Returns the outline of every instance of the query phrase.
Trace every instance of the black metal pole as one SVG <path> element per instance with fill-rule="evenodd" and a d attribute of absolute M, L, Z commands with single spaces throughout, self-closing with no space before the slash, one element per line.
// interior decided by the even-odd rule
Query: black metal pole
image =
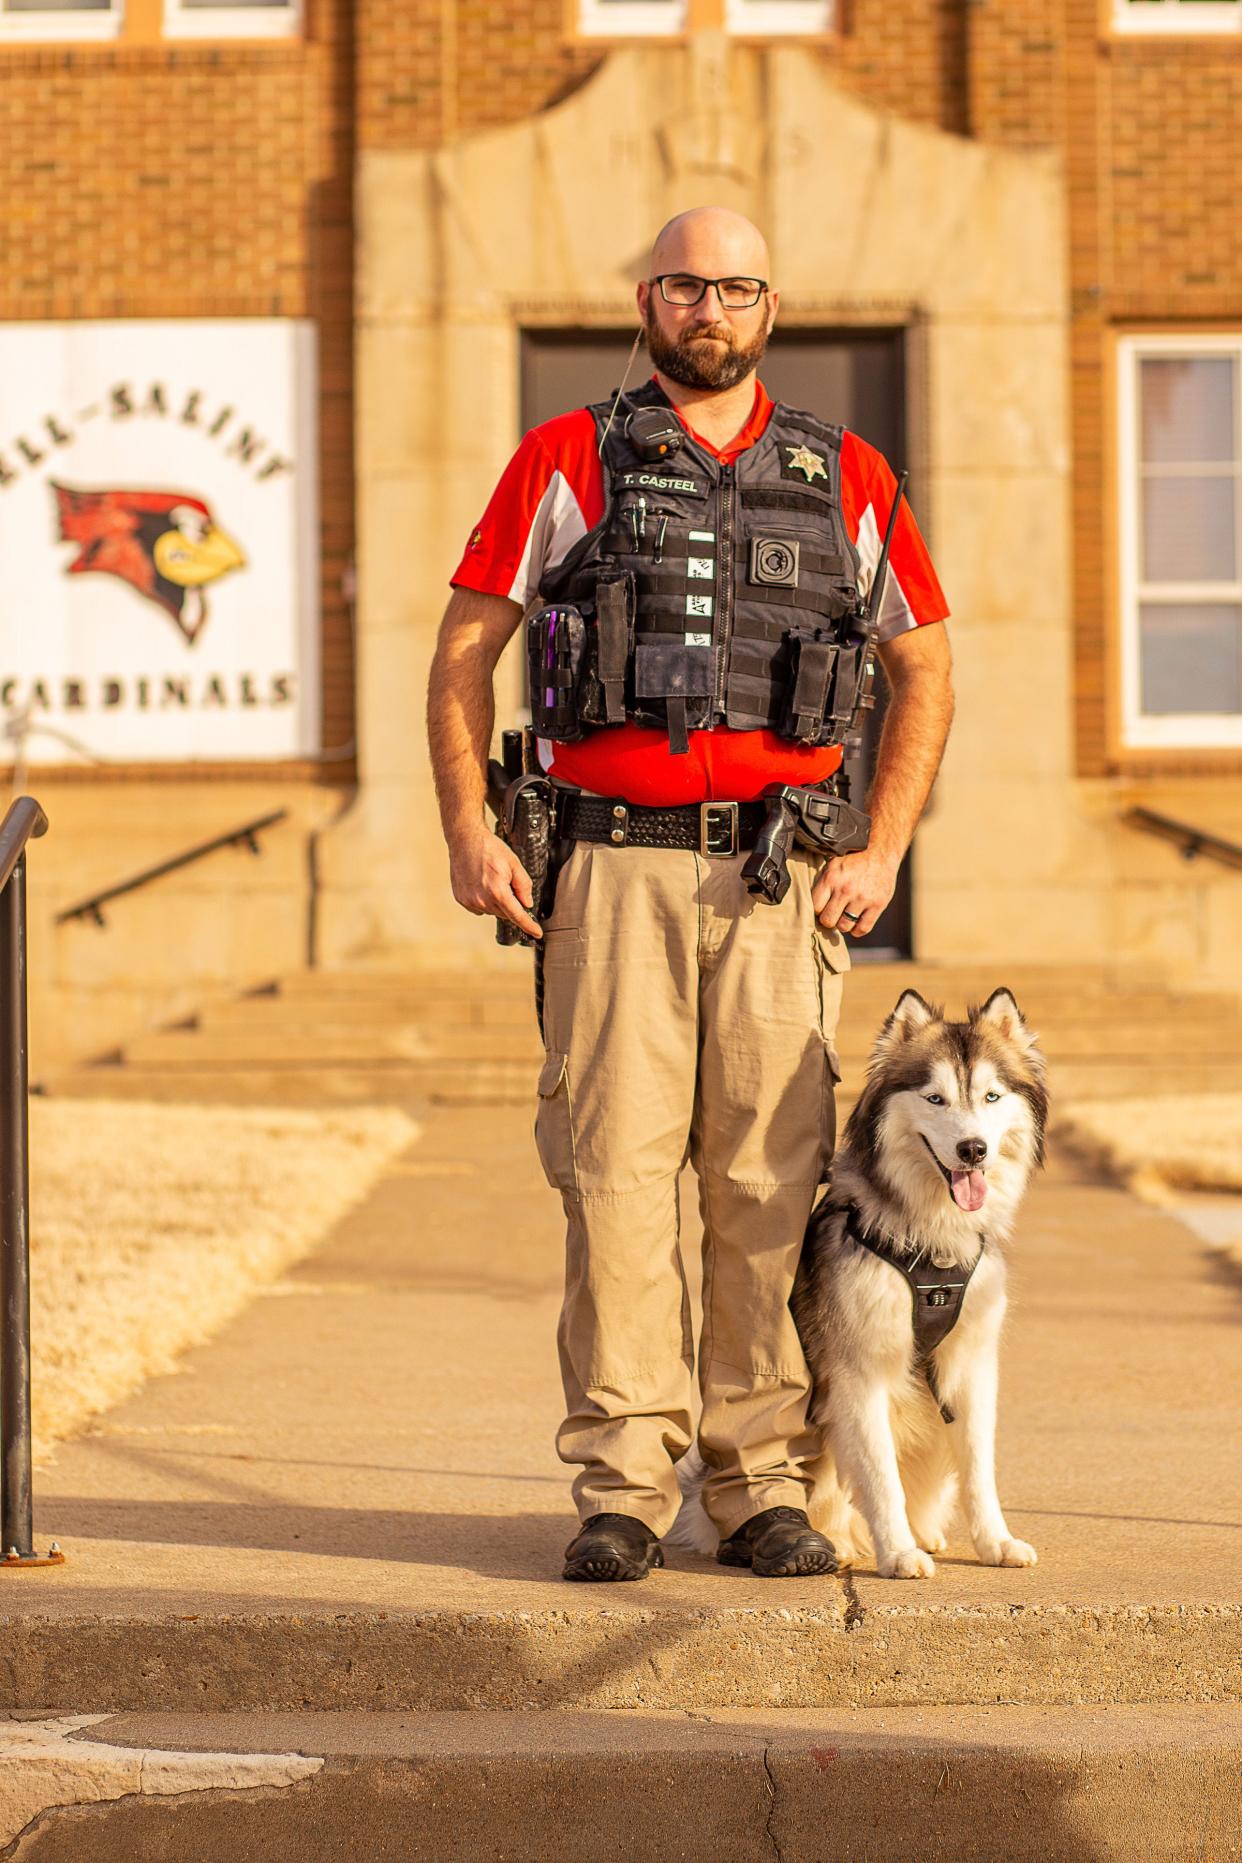
<path fill-rule="evenodd" d="M 15 1551 L 20 1558 L 33 1558 L 30 1346 L 28 1132 L 28 1060 L 26 930 L 26 861 L 23 853 L 0 895 L 0 1152 L 0 1508 L 0 1559 Z"/>

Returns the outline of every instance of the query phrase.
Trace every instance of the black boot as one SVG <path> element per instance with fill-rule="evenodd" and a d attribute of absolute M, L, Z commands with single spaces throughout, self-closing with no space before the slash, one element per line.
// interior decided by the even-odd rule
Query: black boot
<path fill-rule="evenodd" d="M 839 1567 L 833 1543 L 811 1526 L 805 1512 L 790 1506 L 776 1506 L 756 1514 L 728 1539 L 721 1542 L 716 1553 L 717 1561 L 725 1565 L 748 1566 L 759 1576 L 803 1576 L 833 1574 Z"/>
<path fill-rule="evenodd" d="M 593 1581 L 637 1580 L 645 1577 L 652 1568 L 664 1566 L 664 1556 L 657 1537 L 643 1521 L 631 1516 L 602 1512 L 586 1520 L 566 1550 L 563 1577 L 568 1580 Z"/>

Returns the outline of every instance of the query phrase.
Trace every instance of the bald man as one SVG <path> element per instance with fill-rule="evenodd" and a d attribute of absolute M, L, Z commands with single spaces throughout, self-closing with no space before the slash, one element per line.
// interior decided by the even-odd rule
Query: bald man
<path fill-rule="evenodd" d="M 698 1444 L 708 1471 L 703 1500 L 720 1537 L 717 1559 L 770 1577 L 832 1572 L 836 1556 L 806 1516 L 809 1375 L 787 1304 L 809 1213 L 835 1148 L 835 1034 L 850 938 L 866 935 L 887 903 L 942 754 L 952 708 L 945 599 L 908 506 L 899 511 L 877 631 L 890 696 L 870 802 L 870 844 L 832 858 L 795 848 L 788 891 L 775 903 L 752 894 L 742 873 L 777 784 L 834 795 L 862 661 L 855 613 L 871 587 L 896 488 L 888 463 L 858 435 L 771 400 L 755 374 L 779 307 L 763 236 L 747 219 L 717 207 L 681 213 L 660 232 L 636 301 L 653 374 L 639 389 L 551 420 L 524 436 L 456 570 L 429 685 L 429 737 L 455 898 L 465 909 L 511 921 L 537 940 L 544 987 L 536 1145 L 567 1217 L 566 1289 L 558 1336 L 566 1408 L 557 1450 L 572 1465 L 580 1528 L 564 1555 L 567 1579 L 637 1579 L 664 1563 L 660 1543 L 679 1509 L 675 1464 L 691 1444 L 694 1351 L 679 1224 L 679 1173 L 693 1160 L 705 1236 Z M 529 874 L 484 821 L 485 768 L 494 724 L 493 668 L 525 613 L 539 759 L 555 806 L 563 864 L 540 923 Z"/>

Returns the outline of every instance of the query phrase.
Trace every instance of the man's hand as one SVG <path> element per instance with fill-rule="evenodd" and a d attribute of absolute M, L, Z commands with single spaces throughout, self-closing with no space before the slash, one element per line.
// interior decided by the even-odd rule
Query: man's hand
<path fill-rule="evenodd" d="M 542 937 L 542 929 L 531 913 L 533 902 L 533 882 L 512 850 L 481 823 L 476 832 L 456 839 L 450 844 L 450 870 L 452 891 L 458 903 L 476 915 L 488 915 L 507 920 L 537 939 Z"/>
<path fill-rule="evenodd" d="M 812 900 L 820 923 L 830 929 L 839 927 L 843 933 L 861 937 L 871 930 L 894 894 L 900 861 L 871 848 L 859 852 L 833 857 L 817 878 L 812 889 Z"/>

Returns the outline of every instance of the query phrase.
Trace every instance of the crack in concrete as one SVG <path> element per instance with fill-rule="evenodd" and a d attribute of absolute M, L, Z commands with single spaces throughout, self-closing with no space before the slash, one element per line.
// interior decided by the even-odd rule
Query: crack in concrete
<path fill-rule="evenodd" d="M 113 1746 L 105 1734 L 110 1715 L 89 1713 L 0 1722 L 0 1858 L 18 1856 L 33 1827 L 48 1813 L 106 1806 L 130 1797 L 171 1800 L 207 1792 L 251 1793 L 263 1789 L 286 1790 L 318 1772 L 324 1764 L 321 1756 Z"/>
<path fill-rule="evenodd" d="M 29 1853 L 29 1840 L 51 1825 L 73 1819 L 92 1819 L 102 1821 L 118 1807 L 150 1800 L 157 1795 L 161 1804 L 174 1807 L 203 1801 L 252 1803 L 258 1799 L 267 1799 L 305 1791 L 310 1783 L 308 1777 L 285 1785 L 259 1784 L 252 1786 L 194 1788 L 183 1792 L 155 1794 L 141 1788 L 114 1798 L 44 1806 L 0 1851 L 0 1863 L 20 1863 L 20 1859 Z"/>
<path fill-rule="evenodd" d="M 777 1863 L 784 1863 L 784 1855 L 778 1838 L 773 1827 L 773 1822 L 777 1808 L 778 1789 L 770 1758 L 771 1750 L 769 1745 L 765 1744 L 762 1750 L 762 1761 L 766 1778 L 769 1797 L 769 1802 L 765 1824 L 765 1833 L 771 1845 Z"/>
<path fill-rule="evenodd" d="M 857 1592 L 856 1583 L 852 1572 L 847 1569 L 840 1574 L 840 1581 L 846 1597 L 845 1626 L 847 1633 L 860 1628 L 865 1620 L 865 1613 Z"/>

